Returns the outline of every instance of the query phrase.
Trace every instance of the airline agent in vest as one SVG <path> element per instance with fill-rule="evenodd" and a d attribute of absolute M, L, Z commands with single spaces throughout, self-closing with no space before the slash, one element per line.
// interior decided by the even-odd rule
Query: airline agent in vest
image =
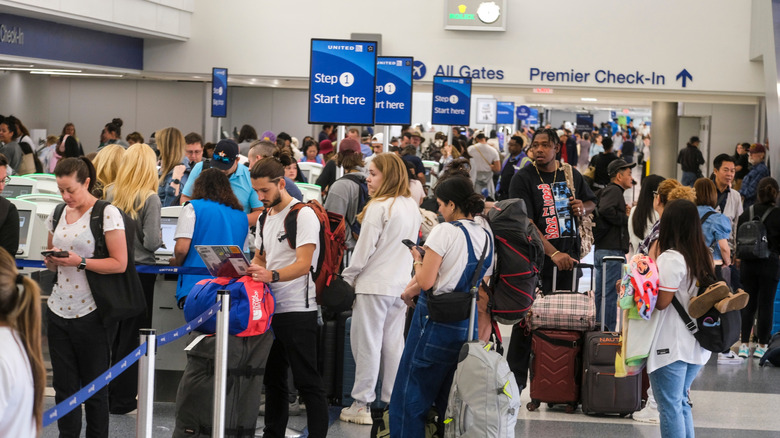
<path fill-rule="evenodd" d="M 175 233 L 174 257 L 169 261 L 172 266 L 206 267 L 195 249 L 195 245 L 235 245 L 243 248 L 248 234 L 248 222 L 243 207 L 234 194 L 227 176 L 217 167 L 202 172 L 195 181 L 191 200 L 182 208 Z M 192 287 L 200 280 L 211 277 L 207 275 L 192 275 L 188 274 L 179 276 L 176 294 L 176 298 L 180 308 L 183 308 L 184 302 Z"/>

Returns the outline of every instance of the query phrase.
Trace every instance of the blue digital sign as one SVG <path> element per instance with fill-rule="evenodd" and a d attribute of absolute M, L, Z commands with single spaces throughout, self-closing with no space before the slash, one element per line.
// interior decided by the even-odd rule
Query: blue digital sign
<path fill-rule="evenodd" d="M 225 118 L 227 115 L 227 94 L 228 72 L 226 68 L 212 68 L 212 86 L 211 109 L 211 117 Z"/>
<path fill-rule="evenodd" d="M 515 106 L 514 102 L 506 102 L 498 101 L 497 104 L 497 124 L 501 124 L 514 125 L 514 118 Z"/>
<path fill-rule="evenodd" d="M 345 40 L 333 40 L 311 39 L 309 91 L 309 115 L 308 120 L 310 124 L 331 123 L 350 125 L 374 125 L 376 72 L 376 42 Z"/>
<path fill-rule="evenodd" d="M 523 120 L 527 119 L 530 115 L 531 114 L 531 110 L 528 106 L 522 105 L 517 107 L 517 115 L 518 119 Z"/>
<path fill-rule="evenodd" d="M 530 114 L 526 120 L 526 124 L 529 125 L 538 125 L 539 123 L 539 113 L 538 109 L 534 108 L 530 108 Z"/>
<path fill-rule="evenodd" d="M 470 121 L 471 78 L 464 77 L 434 76 L 433 89 L 433 104 L 432 123 L 435 125 L 469 125 Z"/>
<path fill-rule="evenodd" d="M 396 125 L 411 124 L 412 112 L 412 85 L 413 65 L 414 61 L 412 57 L 378 57 L 376 75 L 376 101 L 375 124 L 380 125 Z"/>

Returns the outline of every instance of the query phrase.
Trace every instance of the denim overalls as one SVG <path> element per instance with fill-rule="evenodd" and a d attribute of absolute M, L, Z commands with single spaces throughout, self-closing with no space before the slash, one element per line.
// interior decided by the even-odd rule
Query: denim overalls
<path fill-rule="evenodd" d="M 467 338 L 469 319 L 454 323 L 440 323 L 429 320 L 426 292 L 422 292 L 417 302 L 392 393 L 389 412 L 391 437 L 422 437 L 428 412 L 435 401 L 441 419 L 444 415 L 460 349 Z M 478 264 L 478 255 L 475 254 L 471 239 L 465 226 L 459 221 L 449 222 L 463 231 L 468 246 L 468 263 L 455 289 L 457 291 L 467 291 Z M 487 242 L 489 246 L 482 267 L 481 279 L 492 262 L 493 252 L 493 243 L 489 233 L 485 231 Z M 477 327 L 475 314 L 474 337 L 477 338 Z"/>

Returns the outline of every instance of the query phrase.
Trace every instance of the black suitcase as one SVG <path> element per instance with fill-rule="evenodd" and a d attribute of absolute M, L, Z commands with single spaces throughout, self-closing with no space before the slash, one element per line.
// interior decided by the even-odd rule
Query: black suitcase
<path fill-rule="evenodd" d="M 225 410 L 225 436 L 236 437 L 254 437 L 261 398 L 263 376 L 268 355 L 273 343 L 273 334 L 270 330 L 261 335 L 248 337 L 228 336 L 228 369 L 226 385 Z M 216 340 L 214 336 L 205 336 L 187 352 L 187 363 L 177 391 L 175 413 L 175 427 L 172 438 L 210 437 L 213 435 L 212 425 L 214 381 L 214 359 Z"/>
<path fill-rule="evenodd" d="M 321 328 L 319 350 L 319 370 L 327 397 L 332 405 L 341 406 L 343 395 L 344 356 L 345 352 L 344 346 L 344 342 L 346 335 L 346 325 L 347 319 L 351 317 L 351 311 L 346 311 L 338 314 L 332 319 L 325 320 Z"/>
<path fill-rule="evenodd" d="M 582 411 L 586 414 L 617 414 L 625 416 L 641 409 L 642 381 L 642 374 L 631 375 L 619 378 L 615 378 L 615 358 L 621 347 L 621 333 L 604 331 L 605 310 L 613 312 L 617 309 L 605 309 L 605 299 L 606 267 L 608 262 L 626 262 L 623 257 L 604 257 L 602 267 L 602 279 L 601 330 L 585 333 L 583 352 Z"/>

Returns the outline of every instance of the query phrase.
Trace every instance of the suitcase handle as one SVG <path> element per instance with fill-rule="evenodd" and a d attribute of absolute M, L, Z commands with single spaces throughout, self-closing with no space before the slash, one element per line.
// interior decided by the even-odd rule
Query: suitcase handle
<path fill-rule="evenodd" d="M 585 269 L 591 269 L 591 290 L 595 289 L 594 282 L 596 277 L 593 275 L 594 265 L 585 263 L 577 262 L 572 270 L 573 271 L 572 278 L 572 283 L 570 291 L 573 292 L 579 293 L 577 285 L 578 283 L 577 270 L 581 271 Z M 557 265 L 553 264 L 552 293 L 555 293 L 557 289 L 557 280 L 558 270 Z"/>
<path fill-rule="evenodd" d="M 540 338 L 546 342 L 556 346 L 564 347 L 573 349 L 578 347 L 581 343 L 581 340 L 569 341 L 561 339 L 553 338 L 546 335 L 541 331 L 537 330 L 533 330 L 532 335 Z"/>

